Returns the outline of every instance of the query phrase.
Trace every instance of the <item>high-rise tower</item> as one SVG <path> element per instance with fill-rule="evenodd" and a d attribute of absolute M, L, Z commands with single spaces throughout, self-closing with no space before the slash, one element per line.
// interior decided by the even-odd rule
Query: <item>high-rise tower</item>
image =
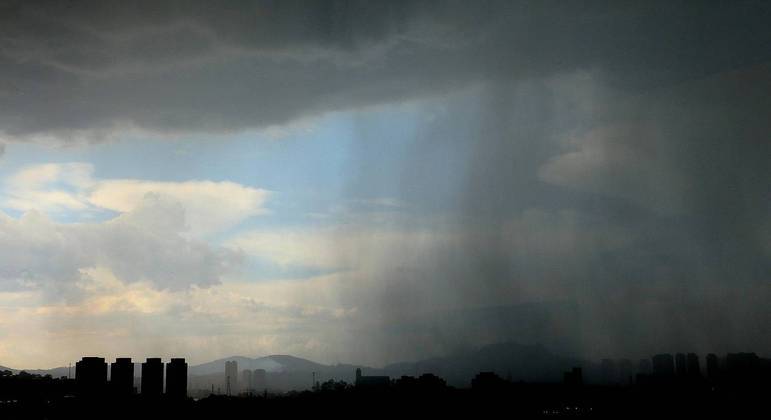
<path fill-rule="evenodd" d="M 131 395 L 134 391 L 134 365 L 132 362 L 131 358 L 117 358 L 116 361 L 111 364 L 110 385 L 112 392 L 118 395 Z"/>
<path fill-rule="evenodd" d="M 188 366 L 184 358 L 172 358 L 170 362 L 166 366 L 166 394 L 172 398 L 185 398 L 187 395 L 187 372 Z"/>
<path fill-rule="evenodd" d="M 145 363 L 142 363 L 141 380 L 141 394 L 144 396 L 158 397 L 162 395 L 164 382 L 164 368 L 162 360 L 159 358 L 147 358 Z"/>

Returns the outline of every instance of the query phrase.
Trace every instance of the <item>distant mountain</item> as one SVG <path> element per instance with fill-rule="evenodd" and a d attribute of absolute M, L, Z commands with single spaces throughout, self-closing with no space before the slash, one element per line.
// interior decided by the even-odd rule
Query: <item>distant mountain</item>
<path fill-rule="evenodd" d="M 50 369 L 34 369 L 26 370 L 27 373 L 41 375 L 41 376 L 50 375 L 56 378 L 68 375 L 69 369 L 68 367 L 57 367 Z M 71 373 L 74 378 L 75 371 L 74 366 Z"/>
<path fill-rule="evenodd" d="M 241 356 L 234 356 L 220 359 L 202 364 L 189 367 L 189 374 L 194 375 L 205 375 L 223 373 L 226 361 L 236 361 L 238 366 L 239 371 L 247 369 L 252 370 L 259 369 L 263 369 L 267 372 L 273 373 L 286 372 L 297 372 L 304 371 L 311 372 L 324 370 L 326 366 L 307 360 L 287 355 L 273 355 L 269 356 L 256 358 L 249 358 Z"/>
<path fill-rule="evenodd" d="M 203 364 L 189 367 L 192 388 L 205 389 L 224 386 L 224 365 L 227 360 L 236 360 L 239 372 L 248 369 L 266 369 L 269 388 L 278 390 L 307 389 L 311 385 L 314 372 L 318 381 L 332 379 L 354 382 L 356 368 L 361 368 L 365 375 L 385 375 L 397 378 L 405 375 L 416 376 L 426 373 L 433 373 L 447 380 L 448 384 L 458 387 L 468 387 L 472 378 L 481 371 L 492 371 L 516 381 L 541 382 L 560 382 L 564 372 L 575 366 L 587 365 L 578 359 L 555 355 L 540 345 L 523 345 L 512 342 L 505 342 L 486 346 L 473 350 L 455 353 L 446 357 L 433 358 L 412 362 L 403 362 L 391 364 L 381 369 L 354 365 L 325 365 L 292 356 L 276 355 L 252 359 L 240 356 L 220 359 Z"/>
<path fill-rule="evenodd" d="M 404 362 L 389 365 L 382 369 L 383 374 L 395 377 L 403 375 L 419 375 L 423 373 L 433 373 L 444 378 L 453 386 L 462 387 L 469 386 L 471 379 L 478 373 L 482 371 L 492 371 L 503 377 L 508 377 L 515 381 L 542 382 L 556 382 L 561 381 L 562 373 L 574 366 L 580 366 L 586 363 L 578 359 L 554 355 L 541 345 L 523 345 L 512 342 L 507 342 L 484 346 L 479 349 L 461 352 L 445 357 L 428 359 L 415 362 Z"/>
<path fill-rule="evenodd" d="M 373 372 L 378 370 L 366 367 L 350 365 L 324 365 L 309 360 L 287 355 L 273 355 L 257 358 L 251 358 L 240 356 L 233 356 L 189 367 L 190 389 L 207 390 L 211 388 L 218 389 L 223 393 L 227 386 L 225 381 L 224 370 L 226 361 L 236 361 L 240 377 L 233 379 L 230 385 L 232 390 L 243 391 L 244 387 L 242 372 L 246 370 L 264 369 L 267 373 L 266 381 L 270 390 L 277 391 L 299 390 L 311 388 L 314 375 L 317 381 L 323 381 L 331 379 L 353 382 L 357 367 L 366 372 Z"/>
<path fill-rule="evenodd" d="M 22 371 L 32 374 L 39 375 L 43 376 L 48 375 L 55 377 L 68 376 L 69 367 L 58 367 L 50 369 L 16 369 L 3 366 L 0 366 L 0 371 L 8 370 L 16 374 Z M 74 368 L 72 373 L 74 376 Z"/>

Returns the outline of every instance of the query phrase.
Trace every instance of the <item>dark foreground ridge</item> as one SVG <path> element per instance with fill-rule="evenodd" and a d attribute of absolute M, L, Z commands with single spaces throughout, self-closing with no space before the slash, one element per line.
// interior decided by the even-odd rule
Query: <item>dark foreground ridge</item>
<path fill-rule="evenodd" d="M 299 415 L 348 418 L 365 416 L 432 417 L 450 415 L 473 417 L 523 417 L 649 418 L 662 415 L 692 418 L 697 416 L 748 417 L 766 418 L 769 412 L 767 399 L 771 390 L 771 363 L 753 353 L 736 353 L 720 358 L 713 354 L 707 355 L 703 371 L 696 354 L 661 354 L 642 360 L 636 373 L 624 378 L 627 363 L 618 364 L 606 358 L 601 364 L 602 374 L 612 376 L 610 383 L 605 377 L 600 383 L 585 383 L 583 368 L 575 367 L 565 372 L 561 383 L 534 383 L 505 379 L 495 372 L 480 372 L 471 379 L 468 388 L 449 387 L 443 378 L 430 373 L 396 378 L 364 375 L 357 368 L 354 383 L 331 379 L 321 383 L 314 378 L 309 391 L 273 392 L 262 371 L 239 370 L 236 361 L 226 361 L 223 372 L 227 389 L 211 389 L 208 395 L 196 398 L 189 397 L 187 364 L 183 358 L 174 358 L 165 364 L 160 358 L 148 358 L 141 366 L 141 378 L 134 378 L 134 365 L 130 358 L 119 358 L 109 365 L 102 357 L 85 357 L 76 364 L 75 379 L 64 376 L 59 378 L 7 371 L 0 372 L 0 419 L 108 418 L 142 419 L 146 418 L 217 419 L 234 415 L 244 419 L 266 416 L 294 416 Z"/>

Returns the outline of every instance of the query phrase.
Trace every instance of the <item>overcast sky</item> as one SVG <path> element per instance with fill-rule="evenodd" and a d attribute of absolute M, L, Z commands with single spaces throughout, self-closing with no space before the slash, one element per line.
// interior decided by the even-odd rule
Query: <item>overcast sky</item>
<path fill-rule="evenodd" d="M 232 355 L 290 354 L 322 362 L 383 363 L 429 357 L 499 341 L 537 342 L 558 353 L 587 357 L 644 357 L 656 352 L 771 351 L 771 24 L 771 3 L 750 1 L 484 2 L 474 1 L 54 2 L 0 1 L 0 365 L 22 368 L 63 366 L 83 356 L 186 357 L 194 363 Z"/>

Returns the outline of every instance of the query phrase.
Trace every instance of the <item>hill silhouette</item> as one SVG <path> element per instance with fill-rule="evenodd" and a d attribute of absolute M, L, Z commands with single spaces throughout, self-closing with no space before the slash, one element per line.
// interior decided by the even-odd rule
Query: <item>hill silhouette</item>
<path fill-rule="evenodd" d="M 503 377 L 508 377 L 515 381 L 540 382 L 559 382 L 564 371 L 569 370 L 573 366 L 581 365 L 587 363 L 577 359 L 555 355 L 541 345 L 524 345 L 514 342 L 505 342 L 488 345 L 477 349 L 455 353 L 446 357 L 432 358 L 414 362 L 404 362 L 389 365 L 382 369 L 383 373 L 390 376 L 413 375 L 419 375 L 423 373 L 433 373 L 446 379 L 448 384 L 458 387 L 467 387 L 472 377 L 481 371 L 492 371 Z"/>
<path fill-rule="evenodd" d="M 484 346 L 477 349 L 454 353 L 445 357 L 437 357 L 414 361 L 394 363 L 381 368 L 349 364 L 326 365 L 289 355 L 274 355 L 256 358 L 237 356 L 221 359 L 189 367 L 192 388 L 206 389 L 225 386 L 224 379 L 224 366 L 226 361 L 237 360 L 239 372 L 248 369 L 263 369 L 267 371 L 269 387 L 275 390 L 292 390 L 307 389 L 311 386 L 314 372 L 317 380 L 342 380 L 348 382 L 354 382 L 356 368 L 361 368 L 365 375 L 385 375 L 395 378 L 403 376 L 416 376 L 425 373 L 433 373 L 446 379 L 448 384 L 461 388 L 469 386 L 471 378 L 481 371 L 492 371 L 516 381 L 541 382 L 560 382 L 563 372 L 574 366 L 588 364 L 578 359 L 555 355 L 541 345 L 523 345 L 512 341 Z"/>

